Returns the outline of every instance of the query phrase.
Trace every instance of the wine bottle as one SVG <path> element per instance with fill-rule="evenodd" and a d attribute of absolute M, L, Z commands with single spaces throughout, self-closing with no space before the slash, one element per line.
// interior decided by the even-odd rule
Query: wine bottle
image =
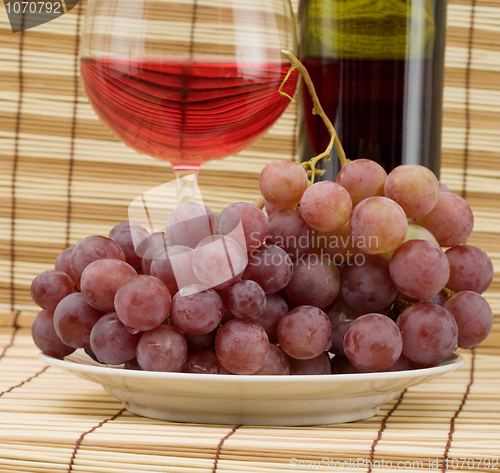
<path fill-rule="evenodd" d="M 428 167 L 439 177 L 441 156 L 442 108 L 446 17 L 447 0 L 301 0 L 299 6 L 300 42 L 300 58 L 308 70 L 323 108 L 335 127 L 348 159 L 367 158 L 378 162 L 389 172 L 399 164 L 420 164 Z M 300 157 L 305 161 L 325 150 L 329 141 L 329 135 L 320 117 L 312 113 L 313 103 L 304 87 L 300 115 Z M 334 148 L 331 161 L 322 164 L 326 172 L 322 179 L 335 180 L 340 167 Z"/>

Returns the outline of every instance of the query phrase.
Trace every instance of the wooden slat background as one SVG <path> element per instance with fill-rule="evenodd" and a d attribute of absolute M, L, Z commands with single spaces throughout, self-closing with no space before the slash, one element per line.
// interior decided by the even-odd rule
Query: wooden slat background
<path fill-rule="evenodd" d="M 383 406 L 378 415 L 366 420 L 352 423 L 306 427 L 271 427 L 169 423 L 135 416 L 123 410 L 123 405 L 109 395 L 99 386 L 54 368 L 45 366 L 36 358 L 38 351 L 31 341 L 29 330 L 0 326 L 0 472 L 45 473 L 65 472 L 106 473 L 146 472 L 165 473 L 211 473 L 219 472 L 278 473 L 299 470 L 298 461 L 316 463 L 314 468 L 303 463 L 300 471 L 341 471 L 372 473 L 398 471 L 419 472 L 446 471 L 445 458 L 450 462 L 448 470 L 494 472 L 500 467 L 500 375 L 498 369 L 499 355 L 487 355 L 484 348 L 462 351 L 467 363 L 460 370 L 402 392 L 396 399 Z M 367 466 L 367 461 L 391 463 L 391 467 Z M 332 467 L 320 466 L 324 458 Z M 342 469 L 337 462 L 350 462 Z M 364 462 L 357 466 L 357 458 Z"/>
<path fill-rule="evenodd" d="M 29 298 L 29 284 L 37 273 L 52 266 L 59 251 L 91 233 L 107 234 L 113 225 L 127 218 L 127 206 L 138 194 L 173 178 L 169 165 L 131 151 L 115 139 L 99 121 L 87 101 L 80 81 L 75 53 L 86 2 L 81 0 L 79 7 L 54 22 L 20 34 L 11 34 L 5 10 L 0 5 L 0 473 L 84 472 L 89 473 L 160 472 L 164 473 L 227 472 L 275 473 L 292 470 L 292 459 L 311 462 L 362 460 L 392 462 L 391 467 L 349 466 L 332 471 L 375 472 L 405 471 L 412 472 L 446 471 L 446 457 L 454 469 L 485 472 L 500 468 L 500 265 L 500 185 L 500 0 L 449 0 L 443 145 L 442 181 L 467 198 L 476 214 L 475 230 L 469 242 L 486 249 L 494 261 L 497 277 L 486 295 L 496 314 L 492 335 L 478 348 L 462 352 L 468 364 L 460 370 L 403 392 L 371 419 L 349 424 L 294 428 L 168 423 L 131 415 L 101 387 L 40 363 L 28 329 L 37 310 Z M 233 201 L 252 201 L 258 194 L 258 172 L 272 159 L 294 159 L 297 147 L 296 108 L 292 105 L 273 129 L 255 145 L 238 155 L 205 165 L 199 177 L 204 200 L 217 212 Z"/>
<path fill-rule="evenodd" d="M 101 123 L 87 101 L 79 75 L 76 54 L 85 11 L 85 0 L 81 1 L 73 11 L 52 22 L 22 33 L 12 34 L 4 7 L 0 9 L 0 325 L 11 326 L 16 315 L 20 326 L 29 326 L 38 310 L 29 298 L 29 285 L 37 273 L 52 267 L 58 253 L 67 246 L 90 234 L 106 234 L 113 225 L 127 219 L 127 205 L 141 192 L 173 179 L 170 165 L 133 152 L 113 137 Z M 448 10 L 443 141 L 442 180 L 454 191 L 466 197 L 475 212 L 475 230 L 468 243 L 479 246 L 489 253 L 495 265 L 495 280 L 486 295 L 495 312 L 495 324 L 491 335 L 482 345 L 491 347 L 500 346 L 500 109 L 500 0 L 450 0 Z M 294 159 L 297 148 L 296 106 L 292 104 L 268 134 L 250 148 L 232 157 L 206 164 L 200 173 L 199 181 L 204 199 L 213 210 L 220 211 L 229 203 L 236 201 L 251 201 L 258 196 L 258 174 L 264 165 L 274 159 Z"/>

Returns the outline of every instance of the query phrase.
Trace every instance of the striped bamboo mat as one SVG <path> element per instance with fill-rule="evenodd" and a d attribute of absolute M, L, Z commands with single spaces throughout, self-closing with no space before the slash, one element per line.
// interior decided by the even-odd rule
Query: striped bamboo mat
<path fill-rule="evenodd" d="M 295 428 L 170 423 L 135 416 L 123 410 L 122 404 L 109 395 L 99 386 L 42 364 L 27 329 L 0 327 L 0 472 L 86 472 L 90 473 L 159 472 L 283 472 L 295 469 L 367 472 L 407 471 L 418 472 L 456 470 L 488 472 L 500 468 L 500 354 L 487 354 L 480 348 L 462 353 L 468 362 L 464 367 L 435 380 L 409 389 L 383 407 L 378 415 L 368 420 L 351 423 Z"/>
<path fill-rule="evenodd" d="M 443 138 L 442 180 L 455 191 L 465 196 L 475 211 L 475 230 L 469 242 L 480 246 L 492 256 L 496 271 L 494 283 L 486 295 L 495 312 L 495 325 L 491 336 L 474 352 L 465 352 L 466 367 L 404 392 L 371 419 L 354 423 L 306 428 L 273 428 L 180 424 L 156 421 L 131 415 L 100 387 L 39 363 L 28 329 L 37 310 L 29 298 L 29 285 L 36 274 L 52 266 L 59 251 L 92 233 L 107 234 L 113 225 L 127 218 L 127 205 L 142 192 L 174 178 L 169 165 L 135 153 L 116 140 L 99 121 L 85 97 L 78 70 L 77 54 L 86 2 L 82 0 L 72 12 L 58 19 L 23 33 L 12 34 L 4 7 L 0 4 L 0 472 L 192 472 L 196 471 L 273 472 L 296 470 L 379 471 L 443 471 L 447 469 L 489 472 L 500 469 L 500 267 L 500 0 L 449 0 L 448 17 Z M 293 103 L 271 131 L 253 146 L 235 156 L 203 166 L 199 181 L 205 202 L 217 212 L 233 201 L 251 201 L 258 195 L 257 174 L 272 159 L 296 159 L 297 111 Z"/>

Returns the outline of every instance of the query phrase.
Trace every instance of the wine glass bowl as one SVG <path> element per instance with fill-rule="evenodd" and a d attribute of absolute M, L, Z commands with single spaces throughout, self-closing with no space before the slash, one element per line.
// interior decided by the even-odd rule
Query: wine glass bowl
<path fill-rule="evenodd" d="M 94 109 L 107 126 L 122 142 L 139 152 L 172 163 L 175 172 L 196 171 L 202 163 L 234 154 L 249 146 L 270 128 L 288 106 L 289 99 L 278 91 L 291 65 L 280 49 L 296 50 L 296 35 L 290 1 L 283 0 L 89 0 L 81 47 L 81 70 L 86 93 Z M 283 87 L 283 92 L 291 96 L 295 89 L 298 75 L 294 72 Z"/>

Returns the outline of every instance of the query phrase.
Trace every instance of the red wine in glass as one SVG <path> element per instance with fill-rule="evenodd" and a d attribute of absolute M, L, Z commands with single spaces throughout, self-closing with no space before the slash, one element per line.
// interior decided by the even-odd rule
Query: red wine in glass
<path fill-rule="evenodd" d="M 175 59 L 142 59 L 82 58 L 81 70 L 87 95 L 98 115 L 118 138 L 133 149 L 156 158 L 170 161 L 175 169 L 196 169 L 204 162 L 233 154 L 247 147 L 271 127 L 288 105 L 291 100 L 277 92 L 291 66 L 286 63 L 247 63 L 198 61 Z M 292 97 L 299 76 L 294 71 L 283 87 L 283 91 Z"/>

